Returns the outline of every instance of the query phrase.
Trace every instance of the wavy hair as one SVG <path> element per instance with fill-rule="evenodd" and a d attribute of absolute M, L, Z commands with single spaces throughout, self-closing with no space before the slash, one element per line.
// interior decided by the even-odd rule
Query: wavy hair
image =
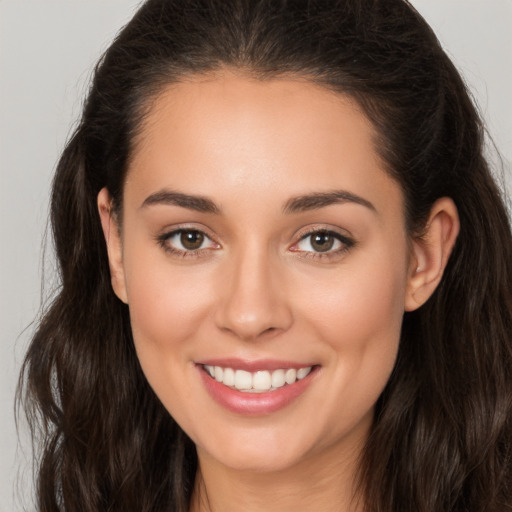
<path fill-rule="evenodd" d="M 407 227 L 411 236 L 420 234 L 432 205 L 440 196 L 452 197 L 459 211 L 461 230 L 443 278 L 430 300 L 420 310 L 405 314 L 398 356 L 392 376 L 377 404 L 373 427 L 361 461 L 360 480 L 368 512 L 503 512 L 512 508 L 512 237 L 504 201 L 483 156 L 484 129 L 461 78 L 424 19 L 404 0 L 147 0 L 120 33 L 97 65 L 78 128 L 68 142 L 56 170 L 51 200 L 51 222 L 60 275 L 60 289 L 45 311 L 26 355 L 19 391 L 40 446 L 37 475 L 37 496 L 39 511 L 95 512 L 100 511 L 181 512 L 188 510 L 198 462 L 193 444 L 157 399 L 141 371 L 133 345 L 128 308 L 112 292 L 106 249 L 97 211 L 96 196 L 106 185 L 118 209 L 122 208 L 123 184 L 134 141 L 153 100 L 163 88 L 188 76 L 230 68 L 264 81 L 284 76 L 300 77 L 356 99 L 380 135 L 377 145 L 390 173 L 402 187 L 405 198 Z"/>

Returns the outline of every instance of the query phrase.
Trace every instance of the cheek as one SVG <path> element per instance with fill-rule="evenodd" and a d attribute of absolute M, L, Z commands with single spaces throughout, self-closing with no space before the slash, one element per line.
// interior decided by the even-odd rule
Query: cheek
<path fill-rule="evenodd" d="M 338 272 L 315 276 L 303 289 L 297 292 L 302 298 L 301 302 L 308 305 L 306 310 L 311 312 L 308 316 L 316 319 L 318 330 L 335 333 L 342 338 L 357 340 L 366 333 L 386 332 L 388 328 L 395 332 L 400 326 L 403 313 L 406 285 L 406 276 L 404 270 L 406 264 L 403 255 L 390 256 L 387 262 L 378 257 L 362 259 L 358 264 L 340 268 Z"/>
<path fill-rule="evenodd" d="M 207 273 L 206 267 L 196 266 L 192 274 L 191 267 L 171 265 L 161 254 L 154 255 L 140 250 L 125 260 L 128 298 L 133 335 L 138 352 L 142 355 L 143 351 L 151 351 L 157 359 L 160 353 L 169 352 L 177 354 L 176 347 L 191 338 L 207 313 L 208 305 L 212 300 L 212 292 Z"/>
<path fill-rule="evenodd" d="M 336 389 L 343 394 L 344 409 L 339 414 L 354 417 L 361 416 L 378 398 L 385 386 L 393 369 L 399 344 L 401 327 L 403 317 L 406 282 L 404 267 L 406 260 L 403 255 L 397 254 L 386 262 L 379 257 L 367 259 L 359 265 L 340 270 L 336 277 L 317 281 L 308 294 L 308 308 L 302 311 L 307 321 L 304 328 L 328 347 L 326 371 L 331 372 L 332 381 L 337 383 Z M 340 397 L 333 396 L 333 402 L 327 406 L 335 410 Z"/>
<path fill-rule="evenodd" d="M 128 301 L 130 310 L 130 318 L 135 347 L 141 367 L 150 385 L 168 411 L 185 425 L 189 425 L 188 431 L 193 432 L 193 415 L 188 404 L 192 403 L 193 386 L 183 384 L 194 380 L 196 369 L 193 363 L 198 335 L 198 326 L 204 323 L 204 319 L 208 314 L 211 295 L 205 277 L 196 269 L 194 279 L 186 269 L 173 268 L 160 258 L 146 258 L 146 264 L 142 264 L 143 258 L 134 258 L 138 264 L 134 266 L 127 264 Z M 209 339 L 203 335 L 203 341 Z"/>

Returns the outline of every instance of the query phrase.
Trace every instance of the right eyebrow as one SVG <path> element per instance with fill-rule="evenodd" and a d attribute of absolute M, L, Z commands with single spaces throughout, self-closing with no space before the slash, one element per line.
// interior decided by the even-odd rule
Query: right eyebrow
<path fill-rule="evenodd" d="M 186 194 L 165 189 L 147 196 L 140 208 L 145 208 L 154 205 L 173 205 L 204 213 L 220 214 L 221 212 L 220 208 L 210 199 L 206 197 Z"/>

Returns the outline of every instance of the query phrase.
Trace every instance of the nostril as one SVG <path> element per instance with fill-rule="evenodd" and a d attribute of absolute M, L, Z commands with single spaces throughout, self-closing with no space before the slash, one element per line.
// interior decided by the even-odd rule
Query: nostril
<path fill-rule="evenodd" d="M 240 325 L 233 325 L 229 326 L 223 325 L 225 326 L 219 326 L 221 330 L 235 336 L 240 339 L 246 341 L 255 341 L 263 339 L 269 339 L 279 334 L 278 333 L 287 329 L 273 326 L 261 329 L 256 326 Z"/>
<path fill-rule="evenodd" d="M 269 338 L 290 327 L 292 319 L 288 297 L 283 295 L 282 291 L 283 287 L 270 279 L 268 266 L 258 266 L 253 265 L 249 268 L 240 265 L 227 286 L 223 287 L 223 294 L 215 306 L 215 321 L 218 328 L 243 340 L 255 340 L 262 337 Z"/>

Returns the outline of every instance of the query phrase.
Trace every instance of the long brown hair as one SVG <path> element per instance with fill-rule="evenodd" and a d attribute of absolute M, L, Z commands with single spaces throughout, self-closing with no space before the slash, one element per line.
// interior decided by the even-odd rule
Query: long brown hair
<path fill-rule="evenodd" d="M 163 87 L 189 74 L 210 72 L 223 67 L 235 68 L 262 80 L 288 75 L 301 77 L 355 98 L 379 132 L 378 146 L 390 174 L 403 186 L 407 226 L 412 237 L 420 233 L 434 200 L 447 195 L 457 204 L 462 228 L 441 284 L 428 302 L 416 312 L 405 313 L 398 357 L 391 379 L 378 401 L 374 425 L 361 462 L 360 477 L 368 512 L 501 512 L 512 509 L 512 237 L 504 203 L 483 156 L 483 128 L 463 82 L 426 22 L 404 0 L 231 0 L 147 0 L 115 40 L 97 66 L 79 126 L 65 148 L 53 182 L 51 219 L 61 282 L 58 293 L 45 312 L 28 351 L 20 383 L 28 415 L 41 446 L 36 494 L 40 511 L 187 511 L 198 464 L 193 444 L 161 404 L 145 380 L 134 351 L 128 309 L 112 292 L 105 246 L 96 206 L 96 195 L 106 185 L 118 209 L 122 207 L 122 189 L 133 141 L 151 102 Z"/>

